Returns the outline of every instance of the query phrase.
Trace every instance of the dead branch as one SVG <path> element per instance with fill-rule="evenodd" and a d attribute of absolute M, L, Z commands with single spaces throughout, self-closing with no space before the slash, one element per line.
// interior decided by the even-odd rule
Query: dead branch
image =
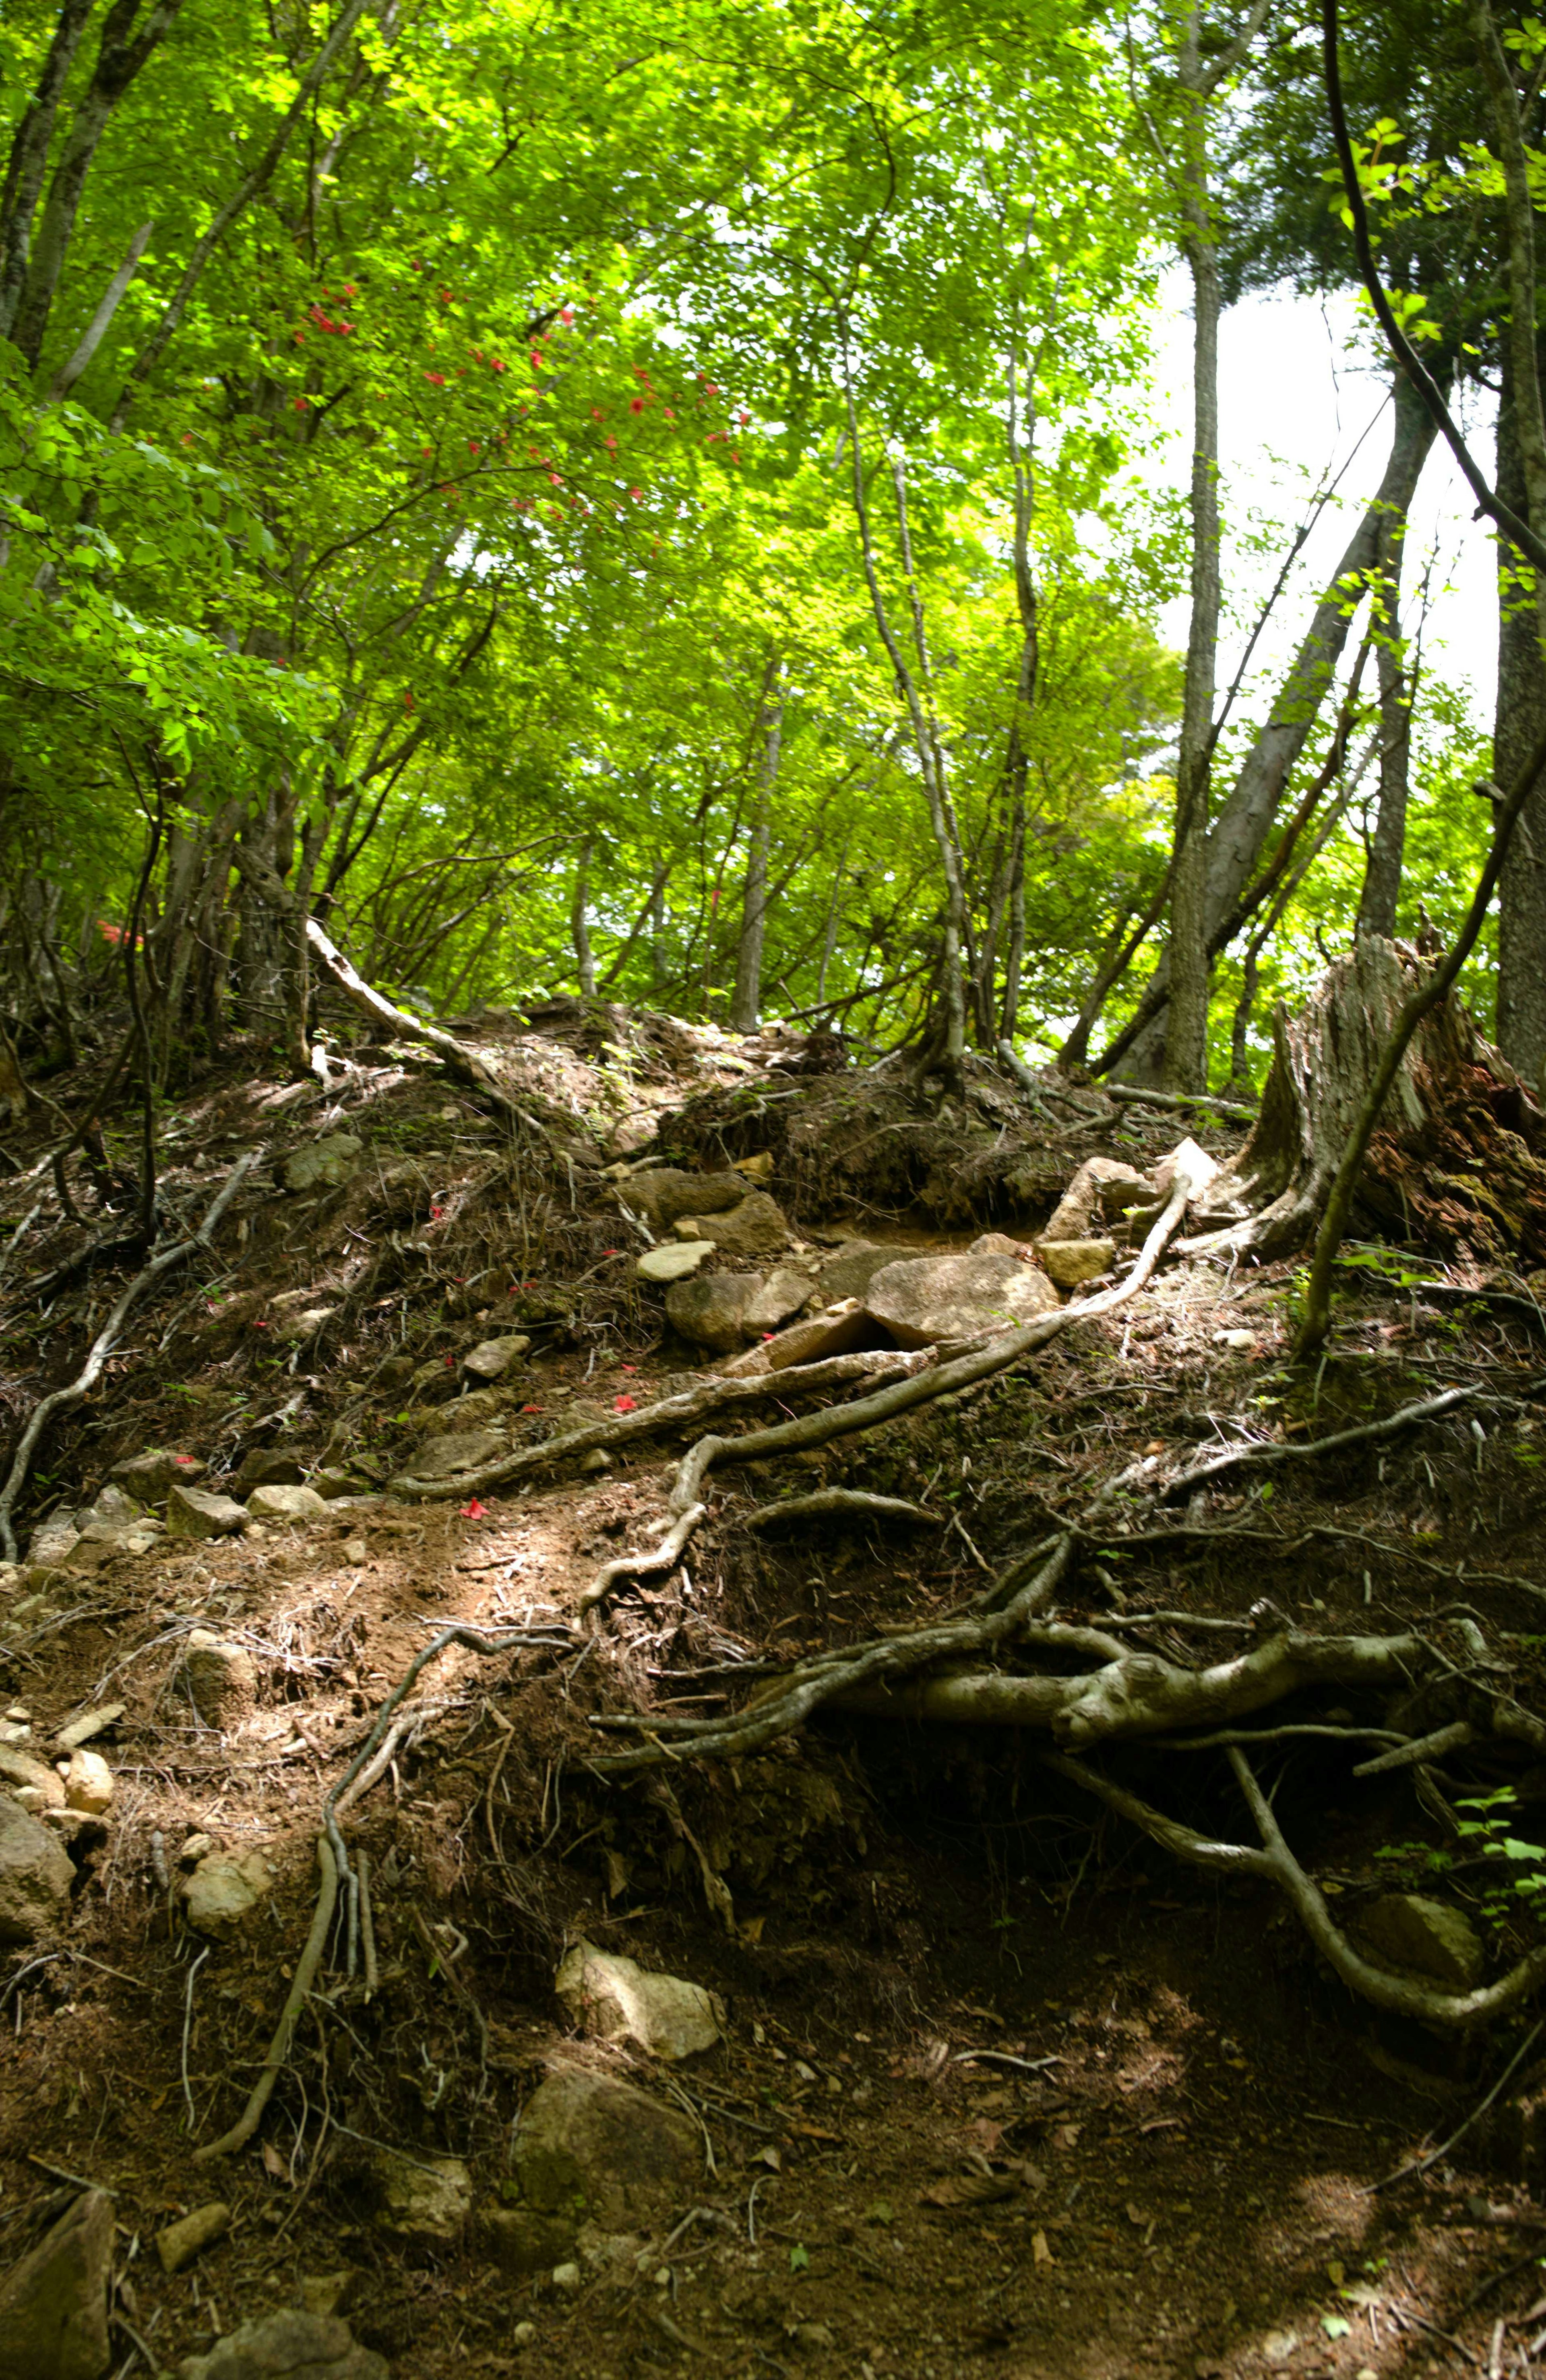
<path fill-rule="evenodd" d="M 938 1526 L 941 1517 L 914 1503 L 866 1491 L 829 1488 L 807 1495 L 792 1497 L 760 1506 L 745 1516 L 744 1525 L 753 1531 L 762 1531 L 792 1523 L 828 1517 L 907 1522 Z"/>
<path fill-rule="evenodd" d="M 375 1025 L 383 1026 L 397 1036 L 423 1043 L 435 1050 L 453 1077 L 492 1102 L 499 1110 L 544 1138 L 543 1127 L 513 1099 L 493 1071 L 475 1051 L 441 1028 L 424 1023 L 400 1009 L 363 979 L 314 918 L 306 920 L 306 939 L 338 988 Z"/>
<path fill-rule="evenodd" d="M 0 1492 L 0 1554 L 13 1562 L 18 1553 L 13 1519 L 15 1505 L 25 1486 L 42 1436 L 55 1416 L 81 1403 L 99 1380 L 130 1312 L 147 1290 L 166 1272 L 205 1248 L 243 1181 L 266 1152 L 260 1147 L 246 1154 L 234 1168 L 193 1234 L 154 1256 L 124 1289 L 96 1337 L 79 1373 L 70 1383 L 42 1399 L 30 1416 L 13 1455 L 10 1471 Z"/>

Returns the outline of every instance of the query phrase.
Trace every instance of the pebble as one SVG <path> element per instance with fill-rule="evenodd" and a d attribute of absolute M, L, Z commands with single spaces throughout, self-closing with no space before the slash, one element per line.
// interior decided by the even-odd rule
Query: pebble
<path fill-rule="evenodd" d="M 574 2262 L 566 2262 L 554 2267 L 550 2277 L 553 2287 L 563 2294 L 574 2294 L 580 2289 L 583 2277 L 580 2265 Z"/>
<path fill-rule="evenodd" d="M 113 1774 L 105 1759 L 100 1755 L 84 1748 L 77 1748 L 71 1755 L 65 1772 L 66 1803 L 69 1809 L 92 1816 L 103 1815 L 112 1802 L 115 1787 Z"/>
<path fill-rule="evenodd" d="M 511 2344 L 516 2350 L 523 2350 L 536 2343 L 538 2336 L 537 2324 L 525 2319 L 514 2326 L 511 2338 Z"/>

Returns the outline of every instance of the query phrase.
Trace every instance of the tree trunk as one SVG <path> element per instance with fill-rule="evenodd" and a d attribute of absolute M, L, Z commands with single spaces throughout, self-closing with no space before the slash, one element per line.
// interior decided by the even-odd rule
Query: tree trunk
<path fill-rule="evenodd" d="M 587 913 L 589 862 L 594 840 L 587 834 L 582 841 L 577 857 L 571 910 L 571 930 L 575 957 L 579 990 L 582 997 L 595 997 L 597 987 L 595 962 L 589 937 Z"/>
<path fill-rule="evenodd" d="M 742 919 L 737 951 L 736 976 L 730 1019 L 733 1030 L 755 1032 L 760 1020 L 761 981 L 767 895 L 767 868 L 772 795 L 779 769 L 784 710 L 777 662 L 770 668 L 764 690 L 762 751 L 743 891 Z"/>
<path fill-rule="evenodd" d="M 95 0 L 65 0 L 31 99 L 18 120 L 9 154 L 4 189 L 0 194 L 0 336 L 9 337 L 27 275 L 34 220 L 45 174 L 59 100 Z"/>
<path fill-rule="evenodd" d="M 1504 1055 L 1516 1070 L 1539 1090 L 1546 1054 L 1546 783 L 1543 780 L 1528 801 L 1503 868 L 1499 901 L 1497 1039 Z M 1499 628 L 1493 771 L 1499 783 L 1508 783 L 1546 728 L 1546 670 L 1534 572 L 1500 539 L 1498 546 Z M 1524 515 L 1528 502 L 1518 434 L 1518 407 L 1512 362 L 1505 350 L 1497 436 L 1497 481 L 1500 497 Z"/>

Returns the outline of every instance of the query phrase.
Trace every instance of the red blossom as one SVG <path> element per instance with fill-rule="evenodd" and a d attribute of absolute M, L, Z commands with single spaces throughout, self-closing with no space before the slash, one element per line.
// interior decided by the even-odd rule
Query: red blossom
<path fill-rule="evenodd" d="M 524 1415 L 538 1415 L 544 1410 L 540 1405 L 533 1403 L 525 1405 L 520 1409 Z"/>
<path fill-rule="evenodd" d="M 631 1364 L 624 1363 L 620 1365 L 620 1368 L 623 1373 L 632 1374 L 636 1372 L 637 1366 Z M 617 1253 L 615 1250 L 609 1253 Z"/>
<path fill-rule="evenodd" d="M 630 401 L 630 412 L 634 415 L 642 414 L 646 401 L 640 397 L 635 397 Z"/>
<path fill-rule="evenodd" d="M 572 325 L 574 319 L 574 315 L 573 307 L 567 306 L 561 310 L 560 319 L 565 326 Z"/>
<path fill-rule="evenodd" d="M 466 1506 L 458 1508 L 459 1515 L 474 1521 L 488 1517 L 487 1510 L 475 1496 Z"/>
<path fill-rule="evenodd" d="M 614 1399 L 614 1410 L 621 1414 L 629 1412 L 636 1409 L 636 1402 L 631 1395 L 623 1394 Z"/>
<path fill-rule="evenodd" d="M 443 373 L 436 372 L 426 372 L 424 376 L 427 382 L 435 386 L 443 388 L 446 384 L 446 377 Z"/>

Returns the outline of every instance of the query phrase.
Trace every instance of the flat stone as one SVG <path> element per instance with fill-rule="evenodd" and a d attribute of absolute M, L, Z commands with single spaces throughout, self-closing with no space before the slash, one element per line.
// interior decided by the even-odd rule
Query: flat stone
<path fill-rule="evenodd" d="M 502 1433 L 489 1429 L 452 1431 L 436 1435 L 423 1443 L 409 1466 L 414 1476 L 430 1479 L 448 1478 L 490 1461 L 508 1451 L 508 1441 Z"/>
<path fill-rule="evenodd" d="M 364 1142 L 354 1134 L 343 1133 L 325 1135 L 307 1148 L 295 1151 L 285 1162 L 283 1174 L 284 1185 L 294 1193 L 320 1186 L 341 1186 L 352 1178 L 364 1153 Z"/>
<path fill-rule="evenodd" d="M 767 1369 L 776 1370 L 823 1360 L 873 1344 L 880 1334 L 858 1298 L 849 1298 L 831 1305 L 818 1314 L 795 1322 L 752 1352 L 761 1354 Z"/>
<path fill-rule="evenodd" d="M 80 1746 L 71 1754 L 65 1781 L 65 1803 L 67 1808 L 88 1816 L 100 1816 L 105 1814 L 114 1797 L 115 1782 L 109 1765 L 102 1755 Z"/>
<path fill-rule="evenodd" d="M 170 1536 L 185 1538 L 209 1539 L 239 1532 L 246 1525 L 248 1515 L 243 1506 L 227 1496 L 174 1484 L 167 1492 L 167 1529 Z"/>
<path fill-rule="evenodd" d="M 742 1321 L 747 1305 L 763 1285 L 763 1275 L 719 1272 L 673 1284 L 667 1292 L 665 1305 L 667 1318 L 682 1337 L 714 1353 L 726 1353 L 740 1348 L 745 1336 Z"/>
<path fill-rule="evenodd" d="M 630 1958 L 600 1949 L 582 1939 L 566 1954 L 555 1978 L 555 1992 L 575 2025 L 591 2037 L 608 2041 L 630 2040 L 651 2055 L 666 2060 L 680 2060 L 715 2047 L 722 2037 L 723 2009 L 709 1992 L 696 1984 L 662 1973 L 646 1971 Z"/>
<path fill-rule="evenodd" d="M 1481 1983 L 1485 1970 L 1485 1954 L 1480 1937 L 1467 1916 L 1453 1906 L 1416 1894 L 1386 1894 L 1361 1908 L 1356 1920 L 1359 1932 L 1382 1959 L 1429 1977 L 1453 1991 L 1469 1991 Z"/>
<path fill-rule="evenodd" d="M 106 2192 L 93 2189 L 83 2193 L 0 2282 L 0 2380 L 101 2380 L 111 2362 L 107 2315 L 115 2237 L 114 2203 Z"/>
<path fill-rule="evenodd" d="M 329 1508 L 327 1500 L 308 1485 L 275 1483 L 255 1488 L 248 1499 L 247 1512 L 253 1519 L 295 1523 L 327 1518 Z"/>
<path fill-rule="evenodd" d="M 252 1449 L 245 1457 L 236 1475 L 234 1485 L 238 1495 L 247 1496 L 256 1488 L 278 1485 L 299 1485 L 305 1476 L 302 1466 L 296 1454 L 277 1449 Z"/>
<path fill-rule="evenodd" d="M 512 1334 L 483 1341 L 462 1358 L 464 1371 L 487 1381 L 497 1380 L 530 1351 L 531 1341 L 525 1334 Z"/>
<path fill-rule="evenodd" d="M 151 1449 L 114 1465 L 110 1476 L 134 1497 L 149 1501 L 160 1500 L 175 1481 L 187 1486 L 194 1485 L 207 1471 L 207 1463 L 194 1456 L 163 1449 Z"/>
<path fill-rule="evenodd" d="M 668 1283 L 688 1278 L 698 1270 L 707 1257 L 715 1252 L 713 1242 L 707 1240 L 689 1240 L 663 1244 L 646 1251 L 636 1260 L 635 1272 L 640 1279 L 658 1283 Z"/>
<path fill-rule="evenodd" d="M 1047 1276 L 1059 1290 L 1070 1291 L 1105 1272 L 1116 1258 L 1116 1242 L 1108 1237 L 1037 1243 L 1037 1252 Z"/>
<path fill-rule="evenodd" d="M 1122 1161 L 1093 1157 L 1078 1168 L 1039 1237 L 1046 1241 L 1077 1241 L 1088 1238 L 1094 1220 L 1117 1220 L 1132 1205 L 1153 1203 L 1153 1184 L 1149 1177 Z"/>
<path fill-rule="evenodd" d="M 80 1714 L 57 1731 L 54 1740 L 58 1749 L 66 1754 L 113 1729 L 125 1715 L 126 1706 L 121 1702 L 112 1702 L 105 1705 L 96 1706 Z"/>
<path fill-rule="evenodd" d="M 380 2355 L 356 2343 L 347 2324 L 337 2317 L 288 2309 L 248 2324 L 219 2340 L 210 2353 L 185 2358 L 178 2367 L 179 2380 L 391 2380 L 390 2366 Z"/>
<path fill-rule="evenodd" d="M 617 1189 L 621 1203 L 640 1215 L 657 1231 L 670 1229 L 679 1217 L 691 1213 L 707 1215 L 721 1213 L 738 1205 L 747 1196 L 749 1185 L 743 1175 L 731 1170 L 712 1174 L 693 1173 L 670 1167 L 635 1172 Z"/>
<path fill-rule="evenodd" d="M 199 1718 L 206 1724 L 228 1730 L 248 1716 L 256 1701 L 258 1675 L 255 1658 L 244 1646 L 223 1640 L 210 1630 L 199 1628 L 189 1631 L 182 1658 L 173 1675 L 174 1692 L 191 1702 Z"/>
<path fill-rule="evenodd" d="M 471 2180 L 466 2164 L 458 2157 L 429 2152 L 409 2155 L 384 2147 L 371 2149 L 365 2163 L 364 2182 L 373 2227 L 404 2246 L 422 2249 L 449 2248 L 459 2242 L 473 2207 Z"/>
<path fill-rule="evenodd" d="M 821 1265 L 816 1277 L 816 1289 L 824 1303 L 828 1305 L 852 1299 L 862 1299 L 877 1271 L 899 1258 L 898 1247 L 859 1240 L 846 1244 L 838 1253 Z"/>
<path fill-rule="evenodd" d="M 273 1875 L 261 1852 L 252 1851 L 241 1853 L 213 1852 L 202 1857 L 182 1888 L 187 1921 L 197 1931 L 219 1938 L 234 1934 L 272 1888 Z"/>
<path fill-rule="evenodd" d="M 774 1331 L 800 1311 L 812 1295 L 814 1285 L 811 1276 L 790 1266 L 777 1267 L 744 1309 L 743 1327 L 750 1331 Z"/>
<path fill-rule="evenodd" d="M 513 2144 L 514 2177 L 523 2205 L 538 2213 L 564 2216 L 578 2226 L 587 2218 L 607 2231 L 648 2229 L 697 2185 L 702 2150 L 695 2127 L 638 2088 L 608 2076 L 572 2069 L 551 2076 L 536 2089 L 522 2112 Z"/>
<path fill-rule="evenodd" d="M 689 1241 L 707 1240 L 727 1256 L 755 1257 L 774 1254 L 788 1246 L 791 1236 L 789 1222 L 776 1201 L 765 1192 L 753 1190 L 743 1196 L 740 1204 L 728 1213 L 695 1214 L 677 1219 L 673 1227 L 679 1238 Z"/>
<path fill-rule="evenodd" d="M 55 1835 L 38 1818 L 8 1796 L 0 1796 L 0 1943 L 28 1944 L 60 1923 L 67 1908 L 75 1871 Z"/>
<path fill-rule="evenodd" d="M 968 1250 L 938 1257 L 899 1260 L 876 1273 L 864 1299 L 864 1312 L 903 1348 L 916 1348 L 1021 1327 L 1040 1315 L 1060 1310 L 1057 1291 L 1042 1270 L 1004 1250 L 1014 1244 L 984 1247 L 980 1241 Z"/>
<path fill-rule="evenodd" d="M 225 2202 L 208 2202 L 156 2234 L 155 2244 L 163 2271 L 171 2276 L 184 2269 L 202 2250 L 230 2231 L 231 2208 Z"/>

